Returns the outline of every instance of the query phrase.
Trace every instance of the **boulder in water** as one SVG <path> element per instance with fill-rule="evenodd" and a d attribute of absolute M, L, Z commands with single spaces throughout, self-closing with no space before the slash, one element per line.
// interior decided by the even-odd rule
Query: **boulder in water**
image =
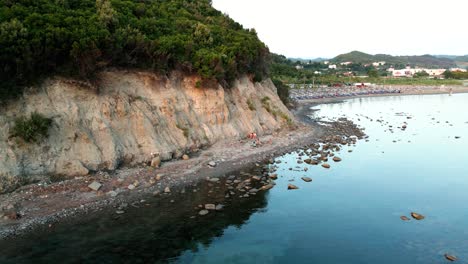
<path fill-rule="evenodd" d="M 419 220 L 423 220 L 425 217 L 423 215 L 413 212 L 411 212 L 411 215 L 414 219 Z"/>

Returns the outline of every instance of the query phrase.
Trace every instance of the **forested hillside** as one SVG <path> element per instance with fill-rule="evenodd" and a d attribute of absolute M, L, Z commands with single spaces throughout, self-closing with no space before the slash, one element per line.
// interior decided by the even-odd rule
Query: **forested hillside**
<path fill-rule="evenodd" d="M 190 73 L 197 73 L 206 78 L 215 78 L 222 83 L 227 84 L 241 74 L 254 74 L 257 79 L 261 79 L 266 72 L 266 64 L 269 54 L 267 47 L 259 40 L 255 31 L 246 29 L 211 6 L 211 1 L 206 0 L 14 0 L 0 0 L 0 100 L 20 93 L 23 86 L 52 74 L 59 74 L 91 79 L 96 72 L 107 67 L 127 67 L 149 69 L 164 72 L 168 72 L 175 69 Z"/>
<path fill-rule="evenodd" d="M 444 57 L 438 57 L 430 55 L 412 56 L 393 56 L 384 54 L 380 54 L 372 55 L 357 51 L 352 51 L 352 52 L 344 54 L 339 55 L 331 60 L 333 62 L 340 63 L 349 61 L 355 63 L 369 63 L 381 61 L 384 61 L 389 64 L 392 64 L 396 67 L 403 67 L 407 65 L 424 67 L 433 68 L 441 68 L 456 67 L 456 63 L 452 59 Z"/>

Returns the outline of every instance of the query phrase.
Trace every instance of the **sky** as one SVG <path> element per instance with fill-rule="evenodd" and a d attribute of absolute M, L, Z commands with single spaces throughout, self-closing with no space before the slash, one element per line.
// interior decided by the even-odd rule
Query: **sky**
<path fill-rule="evenodd" d="M 213 6 L 217 9 L 228 15 L 246 28 L 255 28 L 260 39 L 269 47 L 270 51 L 293 58 L 331 58 L 341 54 L 356 50 L 372 54 L 411 55 L 431 54 L 436 55 L 463 55 L 468 54 L 468 0 L 425 0 L 303 0 L 213 0 Z"/>

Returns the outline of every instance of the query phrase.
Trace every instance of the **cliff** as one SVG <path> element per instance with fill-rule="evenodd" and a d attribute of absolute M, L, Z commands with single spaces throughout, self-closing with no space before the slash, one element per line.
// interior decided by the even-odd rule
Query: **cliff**
<path fill-rule="evenodd" d="M 0 113 L 0 193 L 9 191 L 34 178 L 52 176 L 65 177 L 82 176 L 98 170 L 113 170 L 123 165 L 132 166 L 150 162 L 152 153 L 159 153 L 163 161 L 180 158 L 183 154 L 195 151 L 199 148 L 223 139 L 241 138 L 253 131 L 260 135 L 285 127 L 292 118 L 290 113 L 277 96 L 275 85 L 269 80 L 254 84 L 247 76 L 236 80 L 232 88 L 226 89 L 217 84 L 212 84 L 208 87 L 195 76 L 188 76 L 175 72 L 169 77 L 162 76 L 147 72 L 123 71 L 108 71 L 100 73 L 98 86 L 89 86 L 82 83 L 60 78 L 50 78 L 40 86 L 25 92 L 22 98 L 3 107 Z M 10 137 L 15 118 L 28 115 L 35 111 L 53 120 L 48 137 L 37 143 L 28 143 L 16 137 Z"/>

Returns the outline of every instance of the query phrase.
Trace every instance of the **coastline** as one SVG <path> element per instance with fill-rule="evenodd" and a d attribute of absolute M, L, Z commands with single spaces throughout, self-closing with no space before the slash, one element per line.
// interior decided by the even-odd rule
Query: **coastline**
<path fill-rule="evenodd" d="M 130 168 L 123 168 L 111 173 L 101 172 L 85 177 L 77 177 L 73 179 L 49 184 L 42 183 L 26 185 L 11 193 L 0 195 L 0 208 L 14 207 L 22 218 L 0 222 L 0 239 L 14 238 L 16 236 L 28 234 L 37 228 L 49 226 L 49 229 L 57 222 L 67 219 L 117 206 L 118 204 L 136 202 L 150 195 L 170 195 L 178 189 L 199 183 L 210 177 L 220 177 L 235 171 L 252 166 L 259 166 L 272 158 L 286 153 L 315 142 L 322 136 L 326 134 L 319 126 L 310 126 L 299 123 L 297 128 L 291 131 L 286 129 L 279 132 L 261 136 L 262 146 L 255 148 L 251 146 L 251 141 L 244 139 L 218 142 L 189 160 L 179 160 L 163 163 L 160 168 L 154 169 L 150 167 Z M 101 182 L 102 186 L 97 192 L 89 189 L 88 185 L 94 181 Z M 216 163 L 216 167 L 211 167 L 206 164 L 212 161 Z M 171 193 L 165 193 L 166 186 L 170 189 Z M 134 185 L 136 189 L 130 190 L 129 185 Z"/>
<path fill-rule="evenodd" d="M 175 194 L 174 190 L 202 182 L 210 177 L 221 177 L 233 172 L 241 170 L 250 166 L 260 166 L 272 158 L 311 144 L 324 141 L 325 137 L 337 134 L 338 130 L 331 127 L 325 128 L 307 117 L 310 112 L 310 107 L 321 104 L 332 103 L 355 98 L 413 95 L 442 94 L 447 92 L 434 89 L 422 92 L 391 94 L 377 94 L 361 96 L 328 98 L 299 101 L 298 107 L 293 112 L 298 124 L 297 128 L 293 130 L 285 129 L 281 131 L 261 136 L 262 146 L 255 148 L 251 147 L 251 141 L 244 139 L 240 139 L 219 142 L 204 150 L 188 160 L 178 160 L 165 163 L 157 170 L 150 167 L 128 168 L 123 168 L 111 173 L 101 172 L 85 177 L 78 177 L 65 181 L 47 184 L 41 183 L 24 186 L 9 194 L 0 195 L 0 208 L 14 207 L 22 217 L 16 220 L 0 221 L 0 239 L 12 238 L 31 232 L 40 227 L 51 227 L 56 223 L 68 218 L 73 218 L 114 207 L 122 203 L 132 203 L 154 194 L 167 196 L 172 194 L 163 192 L 168 186 Z M 97 192 L 89 189 L 88 185 L 94 181 L 101 183 L 102 187 Z M 468 87 L 460 87 L 460 89 L 454 89 L 453 93 L 468 93 Z M 216 167 L 211 167 L 206 164 L 212 161 L 216 163 Z M 129 190 L 129 185 L 134 185 L 135 189 Z"/>
<path fill-rule="evenodd" d="M 370 94 L 354 96 L 349 96 L 329 97 L 317 99 L 310 99 L 298 100 L 299 105 L 308 104 L 312 104 L 316 105 L 328 103 L 333 103 L 351 99 L 361 98 L 376 97 L 400 96 L 419 95 L 449 94 L 448 90 L 442 90 L 438 87 L 430 87 L 419 90 L 413 89 L 414 90 L 403 91 L 400 93 L 390 93 L 374 94 Z M 452 94 L 460 93 L 468 93 L 468 87 L 462 86 L 455 86 L 457 87 L 452 87 L 453 89 Z M 392 88 L 398 89 L 398 86 L 393 86 Z"/>

